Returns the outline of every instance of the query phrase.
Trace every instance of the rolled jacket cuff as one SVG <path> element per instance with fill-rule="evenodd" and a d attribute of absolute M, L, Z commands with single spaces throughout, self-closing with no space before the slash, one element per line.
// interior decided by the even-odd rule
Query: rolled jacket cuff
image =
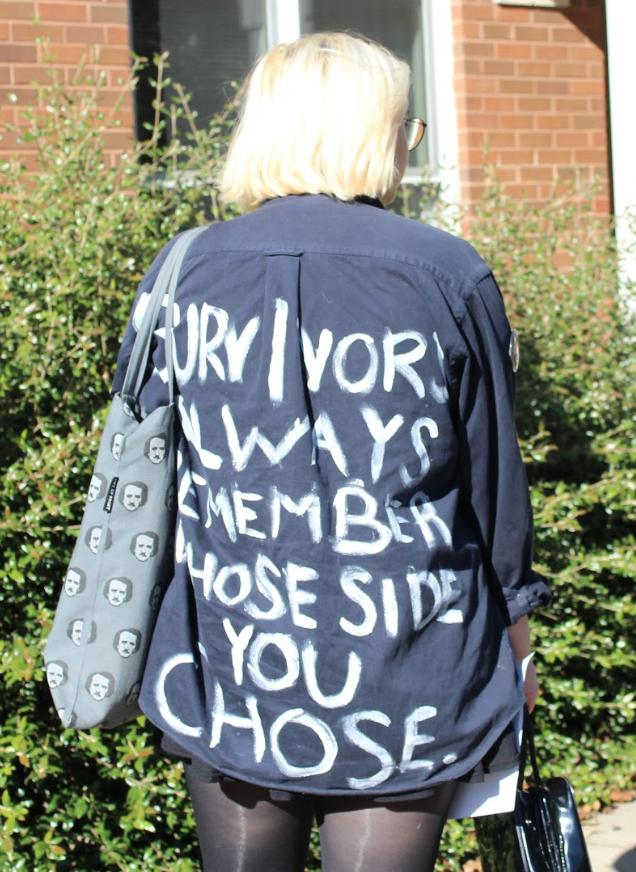
<path fill-rule="evenodd" d="M 521 618 L 529 614 L 538 608 L 549 607 L 553 599 L 551 591 L 546 579 L 532 569 L 522 584 L 519 588 L 503 590 L 509 617 L 510 625 L 517 623 Z"/>

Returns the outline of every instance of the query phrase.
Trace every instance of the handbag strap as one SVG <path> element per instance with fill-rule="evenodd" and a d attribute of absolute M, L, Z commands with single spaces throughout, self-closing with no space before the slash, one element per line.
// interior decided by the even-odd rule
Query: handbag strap
<path fill-rule="evenodd" d="M 191 243 L 207 227 L 198 227 L 186 231 L 178 236 L 171 248 L 159 272 L 154 284 L 135 339 L 121 392 L 122 399 L 132 410 L 136 409 L 146 370 L 151 348 L 153 336 L 167 293 L 165 335 L 167 380 L 169 393 L 169 402 L 173 403 L 174 389 L 174 378 L 172 328 L 174 302 L 180 269 L 186 253 Z"/>
<path fill-rule="evenodd" d="M 524 706 L 523 737 L 520 756 L 519 778 L 517 787 L 518 791 L 522 789 L 524 780 L 528 757 L 530 760 L 532 775 L 535 786 L 540 786 L 543 782 L 540 774 L 535 745 L 533 721 L 527 706 Z"/>

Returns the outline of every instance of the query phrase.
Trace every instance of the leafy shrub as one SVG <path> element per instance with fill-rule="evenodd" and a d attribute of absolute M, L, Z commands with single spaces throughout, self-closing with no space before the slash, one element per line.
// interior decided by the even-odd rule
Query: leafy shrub
<path fill-rule="evenodd" d="M 100 78 L 85 73 L 70 92 L 53 81 L 40 92 L 41 110 L 26 111 L 19 133 L 38 152 L 38 177 L 28 176 L 15 161 L 4 164 L 0 181 L 0 315 L 3 331 L 0 399 L 4 413 L 4 455 L 0 463 L 0 551 L 2 563 L 0 669 L 3 679 L 0 755 L 0 869 L 45 872 L 104 870 L 194 872 L 198 867 L 193 823 L 181 769 L 160 756 L 152 729 L 143 720 L 116 731 L 61 731 L 44 683 L 42 650 L 83 503 L 82 489 L 93 467 L 118 345 L 138 281 L 163 243 L 183 227 L 228 217 L 216 199 L 212 177 L 226 137 L 228 120 L 223 115 L 201 129 L 183 101 L 169 107 L 162 106 L 163 81 L 157 80 L 157 117 L 146 144 L 134 146 L 115 166 L 106 161 L 103 134 L 108 121 L 100 107 Z M 635 666 L 634 578 L 635 452 L 631 432 L 636 418 L 634 325 L 619 303 L 616 254 L 608 225 L 591 214 L 591 192 L 574 187 L 539 210 L 512 202 L 494 181 L 470 226 L 471 236 L 500 279 L 513 323 L 522 333 L 523 360 L 518 383 L 519 425 L 537 513 L 537 565 L 553 578 L 557 605 L 535 622 L 544 686 L 538 717 L 548 770 L 569 772 L 583 800 L 608 802 L 611 786 L 624 786 L 636 769 L 633 742 Z M 476 848 L 468 822 L 450 825 L 444 841 L 443 866 L 457 871 Z M 170 146 L 158 147 L 164 125 L 171 127 Z"/>

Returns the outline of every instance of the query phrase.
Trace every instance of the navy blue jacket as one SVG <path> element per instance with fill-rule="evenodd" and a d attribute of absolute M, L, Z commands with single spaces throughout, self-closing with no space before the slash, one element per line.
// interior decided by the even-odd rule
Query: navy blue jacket
<path fill-rule="evenodd" d="M 140 701 L 149 718 L 177 743 L 222 773 L 265 786 L 305 792 L 395 794 L 461 777 L 480 761 L 524 701 L 505 627 L 549 600 L 547 584 L 532 571 L 532 523 L 527 484 L 515 434 L 509 326 L 500 294 L 489 268 L 469 244 L 446 233 L 386 212 L 374 202 L 343 203 L 320 194 L 271 200 L 249 215 L 210 227 L 194 241 L 182 268 L 175 310 L 175 362 L 181 425 L 175 575 L 161 607 Z M 142 398 L 146 409 L 168 402 L 161 329 Z M 140 313 L 165 251 L 144 278 L 122 349 L 114 388 L 121 383 Z"/>

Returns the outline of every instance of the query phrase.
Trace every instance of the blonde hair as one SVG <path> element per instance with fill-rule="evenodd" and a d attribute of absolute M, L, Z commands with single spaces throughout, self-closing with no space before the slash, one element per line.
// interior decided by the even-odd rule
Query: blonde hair
<path fill-rule="evenodd" d="M 325 193 L 346 201 L 362 195 L 381 198 L 394 187 L 397 132 L 407 108 L 411 74 L 408 65 L 379 44 L 347 33 L 327 32 L 305 36 L 292 44 L 281 44 L 260 59 L 244 85 L 238 123 L 232 138 L 220 182 L 221 195 L 227 201 L 252 209 L 264 200 L 294 194 Z"/>

